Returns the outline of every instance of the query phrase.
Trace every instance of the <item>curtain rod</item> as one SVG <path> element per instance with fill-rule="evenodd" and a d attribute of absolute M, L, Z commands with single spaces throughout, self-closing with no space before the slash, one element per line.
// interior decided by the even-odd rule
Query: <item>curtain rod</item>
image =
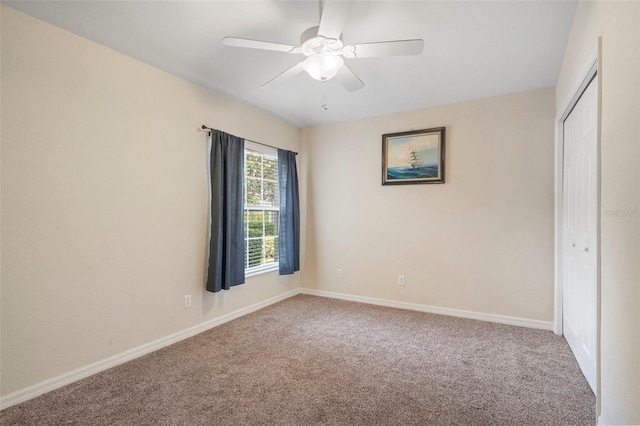
<path fill-rule="evenodd" d="M 283 149 L 274 146 L 259 142 L 247 139 L 244 139 L 250 142 L 265 146 L 276 149 Z M 215 131 L 221 131 L 218 129 L 212 128 L 205 125 L 203 125 L 200 127 L 204 130 Z M 294 151 L 295 155 L 298 155 L 298 153 Z"/>

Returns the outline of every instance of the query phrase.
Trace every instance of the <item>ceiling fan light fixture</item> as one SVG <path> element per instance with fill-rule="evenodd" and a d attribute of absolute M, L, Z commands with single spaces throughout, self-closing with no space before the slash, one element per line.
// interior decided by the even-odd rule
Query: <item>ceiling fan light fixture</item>
<path fill-rule="evenodd" d="M 319 54 L 317 55 L 309 56 L 302 64 L 303 69 L 313 78 L 317 80 L 324 81 L 328 80 L 334 77 L 338 71 L 344 64 L 344 60 L 339 56 L 331 54 Z"/>
<path fill-rule="evenodd" d="M 381 41 L 352 45 L 343 45 L 342 32 L 351 11 L 356 0 L 318 0 L 320 5 L 320 21 L 319 25 L 309 28 L 302 33 L 299 46 L 295 46 L 267 41 L 255 40 L 232 37 L 225 37 L 221 43 L 230 46 L 275 51 L 306 56 L 306 59 L 299 62 L 267 82 L 261 87 L 275 87 L 295 77 L 304 70 L 314 79 L 324 82 L 335 77 L 350 93 L 366 86 L 349 68 L 344 62 L 344 58 L 350 59 L 373 57 L 418 55 L 422 53 L 425 40 L 419 39 Z"/>

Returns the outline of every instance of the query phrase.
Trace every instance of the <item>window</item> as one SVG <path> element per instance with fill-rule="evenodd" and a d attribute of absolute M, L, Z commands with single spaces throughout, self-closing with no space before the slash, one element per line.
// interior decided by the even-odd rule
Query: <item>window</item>
<path fill-rule="evenodd" d="M 279 196 L 277 149 L 271 148 L 245 141 L 244 205 L 245 273 L 249 275 L 278 268 L 278 248 Z"/>

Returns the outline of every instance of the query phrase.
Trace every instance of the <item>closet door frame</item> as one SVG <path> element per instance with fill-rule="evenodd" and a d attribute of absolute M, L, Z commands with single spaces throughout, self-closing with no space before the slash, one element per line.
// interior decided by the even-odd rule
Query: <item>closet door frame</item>
<path fill-rule="evenodd" d="M 583 71 L 578 78 L 563 105 L 558 111 L 555 122 L 556 135 L 555 142 L 555 171 L 554 182 L 555 188 L 554 219 L 554 275 L 554 332 L 559 335 L 563 335 L 563 259 L 562 255 L 563 247 L 563 180 L 564 148 L 564 122 L 573 109 L 591 81 L 595 78 L 598 84 L 597 127 L 597 169 L 596 173 L 597 187 L 597 218 L 596 237 L 597 241 L 596 282 L 596 396 L 599 402 L 600 386 L 600 306 L 600 270 L 601 198 L 601 93 L 602 89 L 601 38 L 599 38 L 597 45 L 590 57 Z"/>

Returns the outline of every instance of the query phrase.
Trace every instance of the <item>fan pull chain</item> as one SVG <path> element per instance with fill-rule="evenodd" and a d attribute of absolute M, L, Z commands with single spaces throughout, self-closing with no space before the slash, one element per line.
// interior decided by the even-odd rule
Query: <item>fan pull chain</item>
<path fill-rule="evenodd" d="M 322 100 L 323 102 L 321 106 L 325 111 L 328 110 L 327 99 L 326 80 L 323 80 L 322 83 L 322 88 L 323 86 L 322 93 Z"/>

